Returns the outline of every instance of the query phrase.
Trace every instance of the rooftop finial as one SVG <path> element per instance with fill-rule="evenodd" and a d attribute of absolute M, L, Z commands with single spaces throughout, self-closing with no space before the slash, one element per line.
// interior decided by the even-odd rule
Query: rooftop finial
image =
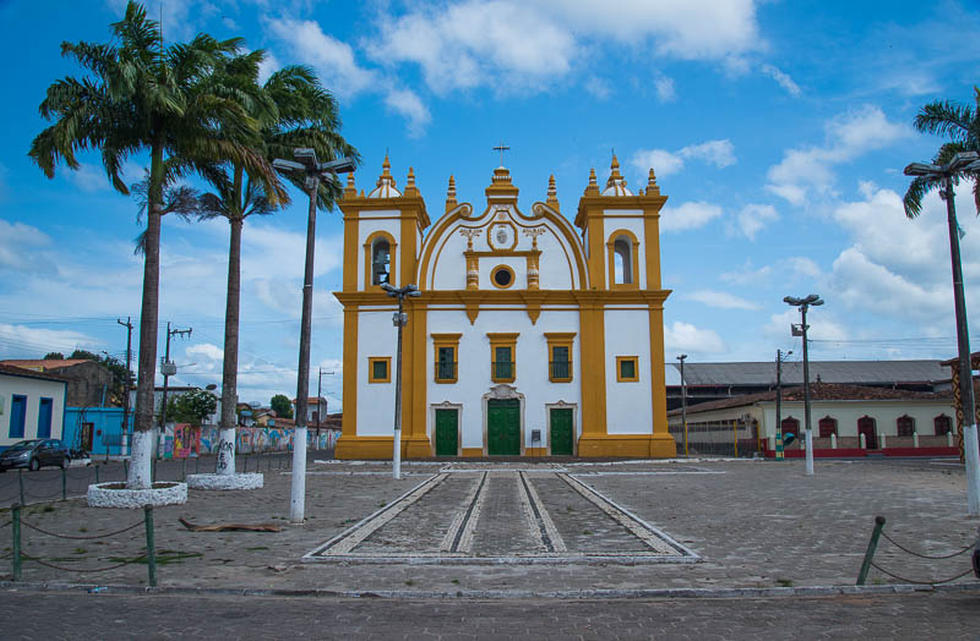
<path fill-rule="evenodd" d="M 659 195 L 660 192 L 659 187 L 657 184 L 654 169 L 651 167 L 649 170 L 648 183 L 646 191 L 646 195 Z"/>
<path fill-rule="evenodd" d="M 355 197 L 357 196 L 357 191 L 355 185 L 354 173 L 348 173 L 346 187 L 344 191 L 343 196 L 345 199 Z"/>
<path fill-rule="evenodd" d="M 391 167 L 387 151 L 382 166 L 383 170 L 381 176 L 377 179 L 376 187 L 368 195 L 369 198 L 387 198 L 398 197 L 402 195 L 396 188 L 396 181 L 390 171 Z"/>
<path fill-rule="evenodd" d="M 413 168 L 409 167 L 408 175 L 406 180 L 405 195 L 417 195 L 418 191 L 415 182 L 415 177 Z"/>
<path fill-rule="evenodd" d="M 546 202 L 550 207 L 556 211 L 560 211 L 560 206 L 557 198 L 557 194 L 555 178 L 552 173 L 549 177 L 549 182 Z"/>
<path fill-rule="evenodd" d="M 598 195 L 599 193 L 596 176 L 594 168 L 590 168 L 590 171 L 588 184 L 585 190 L 585 195 Z"/>
<path fill-rule="evenodd" d="M 457 206 L 456 191 L 454 176 L 450 174 L 446 199 L 446 213 Z"/>

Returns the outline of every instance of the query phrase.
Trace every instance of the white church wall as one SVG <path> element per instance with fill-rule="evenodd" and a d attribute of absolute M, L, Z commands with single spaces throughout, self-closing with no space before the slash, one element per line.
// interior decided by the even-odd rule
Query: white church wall
<path fill-rule="evenodd" d="M 357 390 L 357 417 L 356 421 L 358 434 L 366 436 L 391 436 L 393 428 L 394 396 L 394 371 L 396 359 L 396 333 L 392 321 L 393 308 L 373 311 L 369 308 L 359 313 L 358 335 Z M 369 357 L 391 357 L 390 383 L 369 383 Z"/>
<path fill-rule="evenodd" d="M 652 414 L 649 315 L 647 310 L 614 308 L 606 308 L 604 316 L 605 331 L 606 401 L 607 434 L 652 434 L 653 418 Z M 638 382 L 617 382 L 617 356 L 637 356 Z"/>
<path fill-rule="evenodd" d="M 574 256 L 571 251 L 558 237 L 559 232 L 549 223 L 548 232 L 539 236 L 537 245 L 541 253 L 539 261 L 539 289 L 566 290 L 577 288 L 577 282 L 574 272 Z"/>

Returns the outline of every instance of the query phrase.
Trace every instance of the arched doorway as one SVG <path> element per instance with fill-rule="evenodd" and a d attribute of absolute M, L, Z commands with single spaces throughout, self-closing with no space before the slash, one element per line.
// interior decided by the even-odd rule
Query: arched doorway
<path fill-rule="evenodd" d="M 864 434 L 865 438 L 866 448 L 870 450 L 873 449 L 878 449 L 878 446 L 876 432 L 876 422 L 874 418 L 867 416 L 858 419 L 857 425 L 858 429 L 858 434 Z"/>

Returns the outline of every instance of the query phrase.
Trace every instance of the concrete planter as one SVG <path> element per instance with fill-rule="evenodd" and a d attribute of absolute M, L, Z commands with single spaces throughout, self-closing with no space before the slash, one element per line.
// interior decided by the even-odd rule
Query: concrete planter
<path fill-rule="evenodd" d="M 264 483 L 264 475 L 259 473 L 219 474 L 212 473 L 208 474 L 195 474 L 187 475 L 186 481 L 188 486 L 193 489 L 225 491 L 223 490 L 249 490 L 262 488 Z"/>
<path fill-rule="evenodd" d="M 165 505 L 184 504 L 187 500 L 187 484 L 176 482 L 155 482 L 151 488 L 145 489 L 126 489 L 124 483 L 116 482 L 109 482 L 90 485 L 87 494 L 87 502 L 90 507 L 125 508 L 140 508 L 146 505 L 160 506 Z"/>

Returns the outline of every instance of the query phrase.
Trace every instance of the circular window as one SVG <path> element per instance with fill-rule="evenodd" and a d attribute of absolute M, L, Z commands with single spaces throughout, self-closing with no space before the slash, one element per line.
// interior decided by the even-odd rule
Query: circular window
<path fill-rule="evenodd" d="M 501 265 L 494 268 L 491 275 L 491 278 L 494 285 L 499 288 L 509 288 L 513 283 L 515 279 L 513 270 L 509 266 Z"/>

